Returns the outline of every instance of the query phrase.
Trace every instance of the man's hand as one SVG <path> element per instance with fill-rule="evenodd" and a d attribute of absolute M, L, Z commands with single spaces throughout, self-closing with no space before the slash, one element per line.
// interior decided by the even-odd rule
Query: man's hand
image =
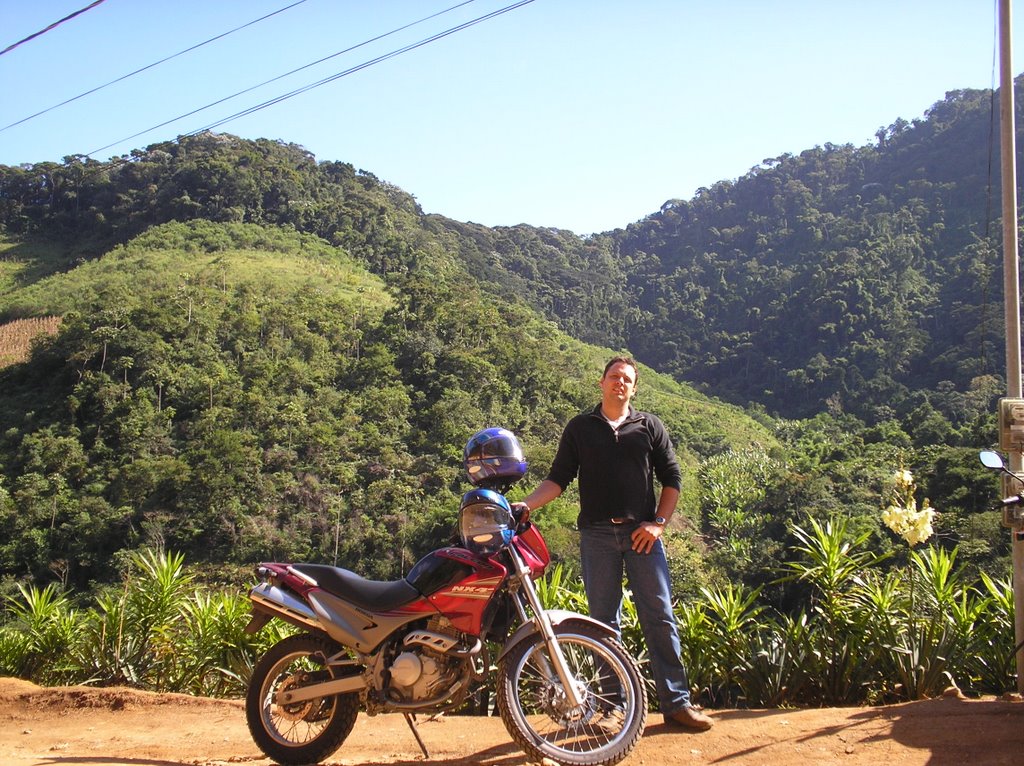
<path fill-rule="evenodd" d="M 631 537 L 633 550 L 638 553 L 645 554 L 649 553 L 652 549 L 656 541 L 662 534 L 664 527 L 653 522 L 643 522 L 634 530 Z"/>
<path fill-rule="evenodd" d="M 519 501 L 510 503 L 510 507 L 514 515 L 520 524 L 523 524 L 529 521 L 531 511 L 529 506 L 524 502 Z"/>

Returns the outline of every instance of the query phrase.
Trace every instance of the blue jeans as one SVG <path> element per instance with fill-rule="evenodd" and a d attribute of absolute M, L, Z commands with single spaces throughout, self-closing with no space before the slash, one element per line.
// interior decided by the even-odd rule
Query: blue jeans
<path fill-rule="evenodd" d="M 618 525 L 603 525 L 580 528 L 582 573 L 591 617 L 609 625 L 621 635 L 620 618 L 623 595 L 623 571 L 627 578 L 648 652 L 653 676 L 662 713 L 669 714 L 691 704 L 687 673 L 680 658 L 680 643 L 671 601 L 669 569 L 662 541 L 658 539 L 650 553 L 640 554 L 632 550 L 631 534 L 637 525 L 629 523 Z"/>

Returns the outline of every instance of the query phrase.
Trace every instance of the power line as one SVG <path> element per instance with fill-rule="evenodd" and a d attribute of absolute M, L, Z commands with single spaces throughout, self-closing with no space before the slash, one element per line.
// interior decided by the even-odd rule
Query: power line
<path fill-rule="evenodd" d="M 464 0 L 464 1 L 422 18 L 285 73 L 160 123 L 96 149 L 84 155 L 88 157 L 105 150 L 148 133 L 279 80 L 342 55 L 469 4 L 476 0 Z M 212 127 L 218 126 L 241 116 L 254 112 L 300 93 L 357 71 L 462 29 L 532 2 L 534 0 L 523 0 L 512 5 L 470 21 L 427 39 L 364 63 L 319 82 L 302 88 L 218 121 Z M 195 135 L 211 128 L 207 127 L 184 135 Z"/>
<path fill-rule="evenodd" d="M 50 31 L 65 22 L 70 20 L 83 13 L 101 4 L 105 0 L 96 0 L 87 6 L 49 25 L 42 30 L 12 44 L 0 52 L 0 55 L 5 54 L 22 44 L 42 35 Z"/>
<path fill-rule="evenodd" d="M 469 4 L 476 0 L 465 0 L 460 3 L 355 45 L 250 87 L 173 118 L 95 150 L 84 156 L 91 155 L 135 138 L 200 112 L 276 81 L 354 50 L 461 7 Z"/>
<path fill-rule="evenodd" d="M 279 14 L 307 1 L 305 0 L 298 0 L 296 2 L 235 28 L 178 52 L 87 91 L 0 128 L 0 132 L 16 126 L 110 86 L 143 72 L 184 54 L 195 50 L 203 46 Z"/>
<path fill-rule="evenodd" d="M 246 116 L 336 80 L 448 36 L 485 21 L 534 2 L 534 0 L 523 0 L 439 33 L 416 43 L 411 44 L 313 83 L 224 118 L 185 135 L 192 136 L 220 126 L 241 117 Z"/>

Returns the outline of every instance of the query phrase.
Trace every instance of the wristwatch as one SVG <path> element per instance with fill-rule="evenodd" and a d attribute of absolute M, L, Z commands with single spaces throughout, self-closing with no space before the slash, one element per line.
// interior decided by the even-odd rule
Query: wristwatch
<path fill-rule="evenodd" d="M 660 526 L 665 526 L 667 523 L 667 519 L 662 516 L 658 516 L 654 519 L 654 523 Z"/>

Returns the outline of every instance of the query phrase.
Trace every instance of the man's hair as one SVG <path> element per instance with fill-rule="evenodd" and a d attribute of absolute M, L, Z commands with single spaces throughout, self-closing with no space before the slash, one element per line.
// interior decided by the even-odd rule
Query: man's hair
<path fill-rule="evenodd" d="M 637 363 L 632 357 L 624 355 L 620 355 L 614 357 L 607 362 L 601 377 L 604 378 L 611 367 L 617 364 L 621 363 L 629 365 L 634 369 L 635 375 L 634 384 L 636 383 L 639 375 L 639 372 Z"/>

